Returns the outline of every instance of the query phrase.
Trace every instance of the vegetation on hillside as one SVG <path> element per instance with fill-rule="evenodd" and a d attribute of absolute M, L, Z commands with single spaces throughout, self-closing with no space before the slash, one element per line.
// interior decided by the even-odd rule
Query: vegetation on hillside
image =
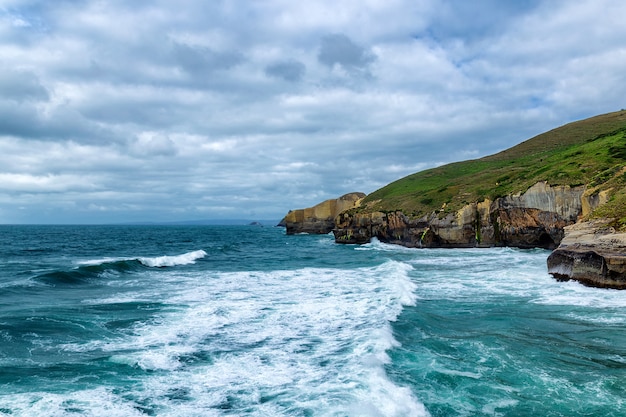
<path fill-rule="evenodd" d="M 368 211 L 387 211 L 400 210 L 412 217 L 419 217 L 434 211 L 443 213 L 454 212 L 466 204 L 523 192 L 539 181 L 545 181 L 551 185 L 579 186 L 584 185 L 597 191 L 611 190 L 611 201 L 592 215 L 616 218 L 615 226 L 626 227 L 626 109 L 569 124 L 542 134 L 497 154 L 474 160 L 454 163 L 413 174 L 389 184 L 367 196 L 360 210 Z"/>

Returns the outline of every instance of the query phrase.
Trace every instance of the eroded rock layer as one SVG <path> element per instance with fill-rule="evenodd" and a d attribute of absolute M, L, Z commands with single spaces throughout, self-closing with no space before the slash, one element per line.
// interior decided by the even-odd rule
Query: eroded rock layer
<path fill-rule="evenodd" d="M 467 205 L 457 212 L 445 214 L 434 212 L 420 218 L 410 218 L 400 211 L 388 212 L 369 212 L 349 211 L 341 213 L 335 221 L 336 227 L 333 231 L 337 243 L 367 243 L 373 236 L 384 242 L 413 247 L 476 247 L 509 246 L 524 248 L 540 247 L 550 249 L 557 247 L 563 237 L 563 227 L 574 223 L 582 212 L 585 187 L 550 186 L 544 182 L 539 182 L 522 194 L 508 196 L 491 201 L 487 200 Z"/>

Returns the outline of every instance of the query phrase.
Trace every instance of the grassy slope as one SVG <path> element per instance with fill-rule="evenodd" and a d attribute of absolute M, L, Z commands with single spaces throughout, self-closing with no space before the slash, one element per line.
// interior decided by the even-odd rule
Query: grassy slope
<path fill-rule="evenodd" d="M 479 159 L 455 163 L 416 173 L 389 184 L 367 196 L 361 210 L 371 211 L 378 210 L 382 211 L 401 210 L 408 215 L 418 217 L 442 208 L 445 203 L 444 213 L 455 211 L 467 203 L 523 192 L 539 181 L 546 181 L 552 185 L 568 185 L 573 186 L 586 184 L 599 190 L 613 188 L 613 199 L 597 213 L 617 218 L 622 227 L 626 227 L 626 174 L 620 171 L 626 164 L 626 111 L 622 110 L 569 124 L 539 135 L 503 152 Z"/>

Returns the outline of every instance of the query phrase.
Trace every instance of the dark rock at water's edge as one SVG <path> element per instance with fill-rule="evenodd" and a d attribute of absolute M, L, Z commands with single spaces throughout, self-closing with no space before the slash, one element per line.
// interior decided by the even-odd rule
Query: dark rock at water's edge
<path fill-rule="evenodd" d="M 626 289 L 626 233 L 616 233 L 614 229 L 608 226 L 609 220 L 597 220 L 588 222 L 581 222 L 565 228 L 565 235 L 559 247 L 549 255 L 547 263 L 549 273 L 559 280 L 576 280 L 586 285 L 598 287 L 621 289 Z"/>
<path fill-rule="evenodd" d="M 418 219 L 411 219 L 401 211 L 360 213 L 357 209 L 364 194 L 352 193 L 335 200 L 328 200 L 311 208 L 291 211 L 280 223 L 287 228 L 287 234 L 306 233 L 334 233 L 336 243 L 344 244 L 365 244 L 375 237 L 382 242 L 417 248 L 460 248 L 506 246 L 522 248 L 542 248 L 554 250 L 548 259 L 548 272 L 559 280 L 576 280 L 586 285 L 607 288 L 626 289 L 626 233 L 617 233 L 608 225 L 611 219 L 591 221 L 577 221 L 605 202 L 605 198 L 585 192 L 585 187 L 551 186 L 541 181 L 522 194 L 467 205 L 456 213 L 439 216 L 436 212 Z"/>
<path fill-rule="evenodd" d="M 538 183 L 522 195 L 512 196 L 467 205 L 457 212 L 441 217 L 436 212 L 418 219 L 411 219 L 400 211 L 364 213 L 349 211 L 341 213 L 336 220 L 336 227 L 333 231 L 336 243 L 351 244 L 365 244 L 375 237 L 382 242 L 417 248 L 460 248 L 505 246 L 523 248 L 541 248 L 554 250 L 548 259 L 548 272 L 560 280 L 576 280 L 586 285 L 605 288 L 626 289 L 626 233 L 617 233 L 607 225 L 611 220 L 576 222 L 606 201 L 594 194 L 585 193 L 585 187 L 551 186 L 545 183 Z"/>
<path fill-rule="evenodd" d="M 329 234 L 335 227 L 335 219 L 339 213 L 357 207 L 365 196 L 365 193 L 356 192 L 346 194 L 336 199 L 330 199 L 309 208 L 292 210 L 277 224 L 286 228 L 286 233 L 289 235 L 301 233 L 320 234 Z"/>

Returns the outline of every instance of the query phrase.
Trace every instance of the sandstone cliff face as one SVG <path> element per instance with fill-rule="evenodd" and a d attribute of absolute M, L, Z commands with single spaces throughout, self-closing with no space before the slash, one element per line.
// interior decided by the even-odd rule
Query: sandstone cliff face
<path fill-rule="evenodd" d="M 563 237 L 563 227 L 574 223 L 582 212 L 584 187 L 550 186 L 544 182 L 539 182 L 522 194 L 467 205 L 457 212 L 444 215 L 435 212 L 418 219 L 411 219 L 400 211 L 392 212 L 357 213 L 345 212 L 340 214 L 336 220 L 335 239 L 337 243 L 367 243 L 373 236 L 384 242 L 413 247 L 475 247 L 508 246 L 525 248 L 538 247 L 553 249 L 559 244 Z"/>
<path fill-rule="evenodd" d="M 626 289 L 626 233 L 617 233 L 611 228 L 606 226 L 607 221 L 595 221 L 591 222 L 581 222 L 565 228 L 565 236 L 560 245 L 548 258 L 548 272 L 558 279 L 563 280 L 574 279 L 591 286 L 613 288 Z"/>
<path fill-rule="evenodd" d="M 339 213 L 357 207 L 366 194 L 356 192 L 347 194 L 337 199 L 333 199 L 327 200 L 313 207 L 302 209 L 293 210 L 288 213 L 279 224 L 286 227 L 286 234 L 308 233 L 315 234 L 327 234 L 335 228 L 335 219 Z"/>

